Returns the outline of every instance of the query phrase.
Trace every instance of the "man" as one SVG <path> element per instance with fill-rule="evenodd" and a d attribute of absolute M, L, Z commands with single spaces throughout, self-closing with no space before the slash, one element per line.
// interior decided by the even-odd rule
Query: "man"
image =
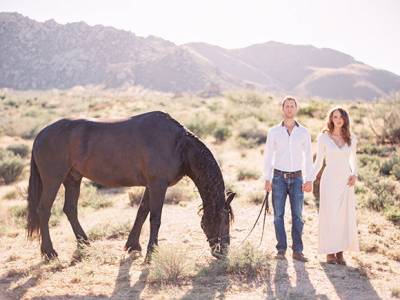
<path fill-rule="evenodd" d="M 278 251 L 276 258 L 284 260 L 287 248 L 287 242 L 284 221 L 285 204 L 287 195 L 289 195 L 292 219 L 292 239 L 293 259 L 305 262 L 309 261 L 303 254 L 302 232 L 304 223 L 302 217 L 302 212 L 304 200 L 304 192 L 310 192 L 312 189 L 313 174 L 311 143 L 311 137 L 308 130 L 295 121 L 295 117 L 298 109 L 298 102 L 294 97 L 286 96 L 282 102 L 283 121 L 277 125 L 269 129 L 264 154 L 264 167 L 265 189 L 269 193 L 272 189 L 272 201 L 274 212 L 274 224 L 277 243 L 276 247 Z"/>

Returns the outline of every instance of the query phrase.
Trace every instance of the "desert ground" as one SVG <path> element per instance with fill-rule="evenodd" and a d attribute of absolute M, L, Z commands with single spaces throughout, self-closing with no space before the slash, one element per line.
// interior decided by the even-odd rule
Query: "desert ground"
<path fill-rule="evenodd" d="M 267 215 L 264 238 L 260 245 L 262 227 L 260 222 L 248 240 L 242 243 L 257 217 L 264 196 L 262 174 L 263 150 L 267 129 L 280 120 L 279 95 L 250 91 L 237 91 L 206 98 L 193 95 L 159 93 L 138 88 L 115 90 L 78 87 L 70 90 L 32 91 L 18 92 L 10 90 L 0 90 L 0 110 L 3 117 L 0 122 L 1 173 L 4 178 L 0 186 L 0 299 L 247 299 L 391 299 L 400 297 L 400 210 L 400 182 L 399 141 L 400 95 L 374 102 L 335 102 L 324 99 L 301 99 L 298 120 L 310 129 L 315 149 L 315 140 L 324 125 L 326 112 L 338 104 L 349 110 L 355 134 L 359 137 L 358 160 L 360 175 L 357 184 L 357 217 L 361 252 L 345 254 L 348 266 L 326 265 L 324 256 L 317 253 L 318 239 L 318 201 L 313 193 L 306 194 L 303 216 L 305 222 L 303 240 L 308 263 L 292 261 L 290 248 L 286 260 L 275 260 L 275 239 L 272 214 Z M 200 137 L 211 150 L 222 169 L 226 188 L 238 193 L 232 204 L 235 214 L 235 220 L 231 228 L 231 248 L 226 260 L 217 260 L 211 256 L 206 238 L 200 227 L 199 207 L 201 203 L 200 195 L 189 178 L 185 178 L 169 190 L 166 197 L 159 236 L 159 246 L 151 264 L 144 263 L 144 253 L 130 255 L 123 250 L 129 231 L 132 227 L 143 187 L 108 188 L 100 187 L 88 180 L 83 181 L 79 204 L 79 219 L 91 242 L 91 247 L 78 246 L 66 216 L 62 213 L 63 191 L 61 187 L 53 208 L 50 231 L 58 259 L 46 262 L 41 256 L 38 240 L 29 241 L 26 237 L 26 192 L 29 176 L 30 151 L 34 137 L 43 126 L 63 117 L 86 118 L 123 118 L 152 110 L 161 110 L 168 113 Z M 147 219 L 141 234 L 141 248 L 146 249 L 149 233 L 149 223 Z M 290 246 L 290 207 L 286 205 L 286 230 Z M 11 162 L 14 170 L 21 170 L 13 178 L 6 177 Z M 21 149 L 29 149 L 26 154 Z"/>

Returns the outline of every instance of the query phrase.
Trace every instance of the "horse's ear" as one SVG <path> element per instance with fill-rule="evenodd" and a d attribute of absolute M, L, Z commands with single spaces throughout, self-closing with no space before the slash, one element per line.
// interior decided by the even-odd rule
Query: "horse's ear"
<path fill-rule="evenodd" d="M 230 191 L 228 192 L 227 193 L 226 205 L 229 206 L 236 194 L 236 193 Z"/>

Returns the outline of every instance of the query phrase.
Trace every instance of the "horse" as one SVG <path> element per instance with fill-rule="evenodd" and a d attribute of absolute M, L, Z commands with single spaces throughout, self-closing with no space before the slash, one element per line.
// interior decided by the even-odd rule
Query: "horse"
<path fill-rule="evenodd" d="M 89 240 L 78 220 L 78 200 L 83 176 L 106 187 L 121 187 L 144 186 L 145 188 L 134 223 L 124 248 L 129 253 L 142 250 L 139 241 L 140 234 L 143 224 L 150 212 L 150 235 L 147 247 L 146 258 L 150 256 L 158 242 L 158 234 L 161 223 L 162 209 L 167 188 L 176 184 L 186 175 L 195 183 L 202 200 L 202 208 L 201 227 L 206 237 L 213 256 L 219 258 L 225 256 L 229 248 L 230 240 L 230 224 L 233 218 L 231 203 L 235 195 L 232 191 L 226 193 L 222 173 L 212 153 L 200 139 L 168 114 L 160 111 L 152 111 L 121 120 L 96 120 L 64 118 L 53 123 L 44 128 L 37 134 L 32 147 L 28 193 L 27 234 L 28 238 L 39 237 L 41 254 L 48 260 L 59 256 L 53 247 L 48 226 L 52 206 L 61 184 L 65 186 L 65 199 L 63 209 L 70 223 L 78 243 L 89 245 Z"/>

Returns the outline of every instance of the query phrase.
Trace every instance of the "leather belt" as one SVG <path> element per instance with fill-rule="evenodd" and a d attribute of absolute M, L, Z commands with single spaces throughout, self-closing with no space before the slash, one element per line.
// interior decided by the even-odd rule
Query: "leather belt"
<path fill-rule="evenodd" d="M 302 172 L 301 170 L 292 172 L 287 172 L 276 169 L 274 169 L 274 175 L 280 175 L 284 177 L 285 179 L 289 178 L 293 178 L 300 177 L 302 176 Z"/>

